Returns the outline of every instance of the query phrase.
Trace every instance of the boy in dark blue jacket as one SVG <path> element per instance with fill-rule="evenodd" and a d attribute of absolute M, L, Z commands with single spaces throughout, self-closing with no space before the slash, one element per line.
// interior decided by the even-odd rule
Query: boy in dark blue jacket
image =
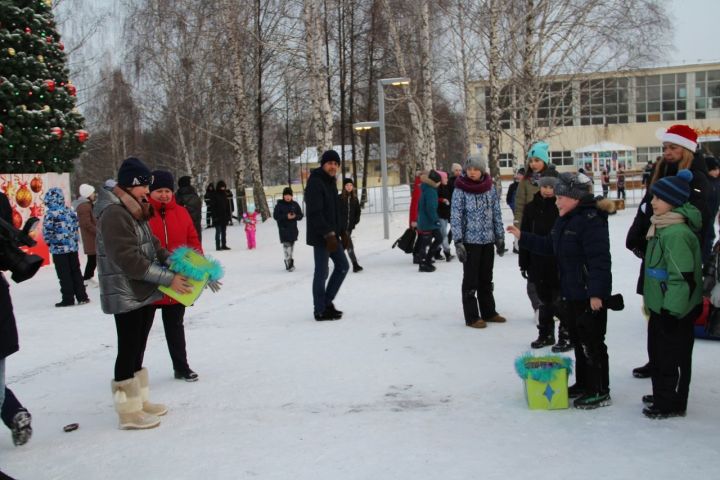
<path fill-rule="evenodd" d="M 576 383 L 568 389 L 569 397 L 575 398 L 574 407 L 582 409 L 590 409 L 611 405 L 607 347 L 605 343 L 607 320 L 607 311 L 605 303 L 610 296 L 612 280 L 607 214 L 613 210 L 612 202 L 605 200 L 596 200 L 591 193 L 592 184 L 589 178 L 583 174 L 562 173 L 555 189 L 559 216 L 549 236 L 541 236 L 520 230 L 513 225 L 506 229 L 519 240 L 519 246 L 535 253 L 556 256 L 560 278 L 561 315 L 565 316 L 575 350 L 576 366 Z"/>

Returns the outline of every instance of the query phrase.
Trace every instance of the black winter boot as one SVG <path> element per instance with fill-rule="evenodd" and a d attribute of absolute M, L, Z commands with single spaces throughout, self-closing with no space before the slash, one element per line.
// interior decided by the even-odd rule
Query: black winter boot
<path fill-rule="evenodd" d="M 353 264 L 353 272 L 356 273 L 363 271 L 363 267 L 362 267 L 356 262 L 354 263 Z"/>
<path fill-rule="evenodd" d="M 421 262 L 419 266 L 419 272 L 434 272 L 436 269 L 436 267 L 430 263 Z"/>
<path fill-rule="evenodd" d="M 546 334 L 540 333 L 537 339 L 533 341 L 530 345 L 532 349 L 537 349 L 552 345 L 555 343 L 555 339 L 554 334 Z"/>

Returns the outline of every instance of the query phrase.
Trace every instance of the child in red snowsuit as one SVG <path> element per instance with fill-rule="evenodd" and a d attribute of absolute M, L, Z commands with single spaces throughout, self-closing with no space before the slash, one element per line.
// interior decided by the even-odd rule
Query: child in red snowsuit
<path fill-rule="evenodd" d="M 253 206 L 248 207 L 248 212 L 243 213 L 243 221 L 245 226 L 245 230 L 247 241 L 248 249 L 252 249 L 256 248 L 256 234 L 257 212 L 255 212 Z"/>

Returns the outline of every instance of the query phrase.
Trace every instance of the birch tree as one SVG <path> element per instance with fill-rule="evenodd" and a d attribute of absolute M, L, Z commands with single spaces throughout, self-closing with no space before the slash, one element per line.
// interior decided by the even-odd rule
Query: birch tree
<path fill-rule="evenodd" d="M 325 32 L 319 0 L 303 0 L 303 18 L 305 29 L 305 50 L 308 74 L 310 85 L 310 94 L 312 101 L 312 115 L 316 139 L 316 144 L 319 153 L 332 148 L 333 144 L 333 116 L 330 103 L 327 73 L 327 65 L 322 64 L 323 38 Z"/>

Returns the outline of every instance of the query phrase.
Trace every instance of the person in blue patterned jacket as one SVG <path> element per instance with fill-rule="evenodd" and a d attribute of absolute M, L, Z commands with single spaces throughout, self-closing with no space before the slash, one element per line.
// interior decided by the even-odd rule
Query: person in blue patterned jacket
<path fill-rule="evenodd" d="M 59 188 L 53 187 L 44 195 L 44 202 L 47 208 L 43 223 L 43 237 L 49 248 L 60 284 L 62 298 L 61 302 L 55 304 L 56 307 L 63 307 L 75 305 L 75 298 L 79 304 L 90 303 L 85 287 L 78 257 L 79 225 L 76 213 L 66 206 L 63 191 Z"/>
<path fill-rule="evenodd" d="M 451 204 L 451 227 L 458 260 L 463 263 L 462 298 L 463 309 L 466 325 L 475 328 L 485 328 L 488 322 L 501 323 L 507 320 L 497 313 L 493 292 L 493 272 L 495 248 L 500 256 L 505 253 L 504 230 L 500 207 L 500 200 L 488 170 L 487 160 L 479 155 L 473 155 L 467 161 L 465 167 L 466 175 L 457 178 Z"/>

